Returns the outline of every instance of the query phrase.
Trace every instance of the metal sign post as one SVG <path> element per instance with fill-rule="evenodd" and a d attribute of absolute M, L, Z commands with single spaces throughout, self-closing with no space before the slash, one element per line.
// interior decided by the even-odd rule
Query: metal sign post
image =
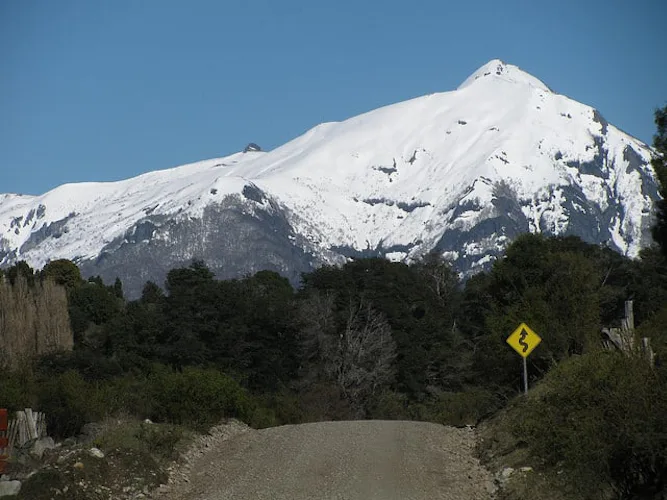
<path fill-rule="evenodd" d="M 522 359 L 523 363 L 523 372 L 524 390 L 524 394 L 528 394 L 528 386 L 527 365 L 527 357 L 523 357 Z"/>
<path fill-rule="evenodd" d="M 517 329 L 505 340 L 523 359 L 523 370 L 524 394 L 527 394 L 528 390 L 527 361 L 528 356 L 537 346 L 541 342 L 541 338 L 531 329 L 530 329 L 525 323 L 521 323 Z"/>

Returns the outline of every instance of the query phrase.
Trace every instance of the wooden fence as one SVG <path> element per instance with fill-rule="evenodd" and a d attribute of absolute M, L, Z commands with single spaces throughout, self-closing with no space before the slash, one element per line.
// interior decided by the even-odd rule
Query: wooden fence
<path fill-rule="evenodd" d="M 0 475 L 4 472 L 6 464 L 8 457 L 8 439 L 6 435 L 8 428 L 8 417 L 6 409 L 0 409 Z"/>
<path fill-rule="evenodd" d="M 636 337 L 634 322 L 634 318 L 633 301 L 625 301 L 625 316 L 621 321 L 621 328 L 602 328 L 602 342 L 605 349 L 612 350 L 618 350 L 628 355 L 638 355 L 646 359 L 653 366 L 656 358 L 650 343 L 650 339 L 645 337 L 640 339 Z"/>
<path fill-rule="evenodd" d="M 5 437 L 8 445 L 2 454 L 6 456 L 11 456 L 13 451 L 23 447 L 27 442 L 47 436 L 47 427 L 45 414 L 41 412 L 34 412 L 29 407 L 23 411 L 17 411 L 14 419 L 9 419 Z M 1 436 L 3 431 L 0 431 Z"/>

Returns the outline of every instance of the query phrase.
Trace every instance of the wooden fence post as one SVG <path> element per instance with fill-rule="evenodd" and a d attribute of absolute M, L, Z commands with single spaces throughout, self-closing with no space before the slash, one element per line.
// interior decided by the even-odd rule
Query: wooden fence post
<path fill-rule="evenodd" d="M 8 454 L 9 443 L 7 435 L 8 425 L 8 414 L 7 409 L 0 409 L 0 475 L 4 472 L 6 465 Z"/>
<path fill-rule="evenodd" d="M 36 439 L 38 438 L 36 422 L 31 408 L 25 408 L 25 412 L 27 423 L 27 429 L 28 435 L 30 440 Z"/>

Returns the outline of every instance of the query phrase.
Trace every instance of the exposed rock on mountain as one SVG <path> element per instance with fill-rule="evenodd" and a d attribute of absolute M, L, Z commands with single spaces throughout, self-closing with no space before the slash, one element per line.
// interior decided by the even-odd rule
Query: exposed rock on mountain
<path fill-rule="evenodd" d="M 86 274 L 99 274 L 109 281 L 119 275 L 133 296 L 148 278 L 161 284 L 168 269 L 200 257 L 222 278 L 265 269 L 274 269 L 297 281 L 300 273 L 318 265 L 364 255 L 382 255 L 392 259 L 410 261 L 434 249 L 453 261 L 458 270 L 468 274 L 489 264 L 517 234 L 527 231 L 581 236 L 586 241 L 609 246 L 631 257 L 650 241 L 651 206 L 659 196 L 647 146 L 608 123 L 597 110 L 556 93 L 534 77 L 513 66 L 494 59 L 475 72 L 455 91 L 433 94 L 377 109 L 342 122 L 322 124 L 269 153 L 247 146 L 244 153 L 150 173 L 120 182 L 66 184 L 40 196 L 0 195 L 0 266 L 24 259 L 37 268 L 56 258 L 74 259 Z"/>

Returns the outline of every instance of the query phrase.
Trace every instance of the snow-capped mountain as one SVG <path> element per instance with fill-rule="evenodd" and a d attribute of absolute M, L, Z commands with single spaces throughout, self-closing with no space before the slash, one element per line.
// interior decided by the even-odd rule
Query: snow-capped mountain
<path fill-rule="evenodd" d="M 428 95 L 388 106 L 339 122 L 322 124 L 270 153 L 256 147 L 225 157 L 149 173 L 120 182 L 65 184 L 40 196 L 0 195 L 0 266 L 24 259 L 37 269 L 57 257 L 75 260 L 86 274 L 99 274 L 110 281 L 119 275 L 134 296 L 148 278 L 162 284 L 167 270 L 200 257 L 222 278 L 273 268 L 297 281 L 300 273 L 320 264 L 340 262 L 349 257 L 374 254 L 408 262 L 434 250 L 450 258 L 461 272 L 470 273 L 492 261 L 522 231 L 577 235 L 590 242 L 608 245 L 631 257 L 650 241 L 651 205 L 659 196 L 650 161 L 651 151 L 646 145 L 611 125 L 594 109 L 552 91 L 543 82 L 512 65 L 494 60 L 481 67 L 453 91 Z"/>

